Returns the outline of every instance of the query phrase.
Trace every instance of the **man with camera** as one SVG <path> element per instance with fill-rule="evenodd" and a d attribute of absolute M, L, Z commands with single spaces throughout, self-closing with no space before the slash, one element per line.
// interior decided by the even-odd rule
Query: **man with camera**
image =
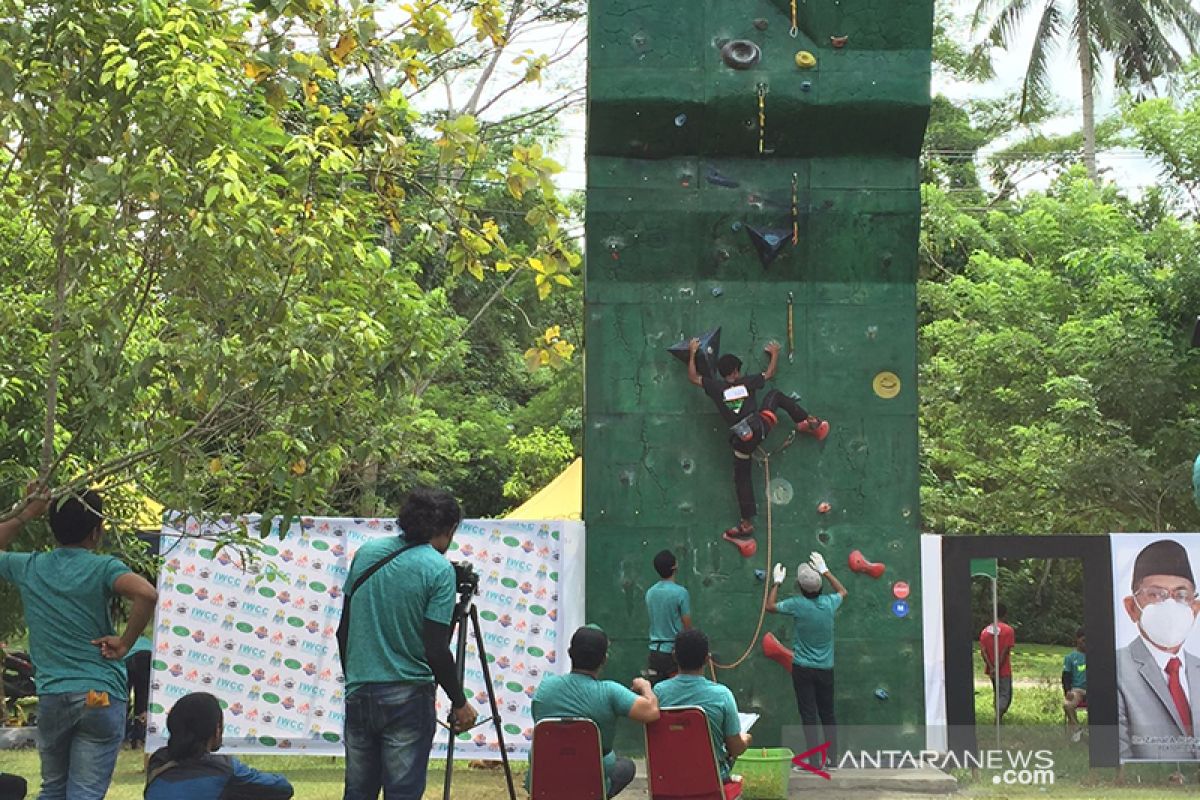
<path fill-rule="evenodd" d="M 410 495 L 397 520 L 403 532 L 401 538 L 385 537 L 364 544 L 355 554 L 345 587 L 342 628 L 339 633 L 346 684 L 346 774 L 344 800 L 376 800 L 382 788 L 385 800 L 419 800 L 424 793 L 428 761 L 436 726 L 435 681 L 451 699 L 453 729 L 464 732 L 475 724 L 476 712 L 466 701 L 450 649 L 450 628 L 456 603 L 456 571 L 444 556 L 463 515 L 455 498 L 441 490 L 417 489 Z"/>

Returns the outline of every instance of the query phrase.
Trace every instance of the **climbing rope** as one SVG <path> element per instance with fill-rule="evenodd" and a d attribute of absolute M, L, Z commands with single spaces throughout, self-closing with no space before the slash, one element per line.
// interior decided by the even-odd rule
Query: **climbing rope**
<path fill-rule="evenodd" d="M 792 227 L 792 243 L 794 246 L 799 244 L 799 229 L 798 198 L 798 174 L 794 172 L 792 175 L 791 188 L 791 205 Z"/>
<path fill-rule="evenodd" d="M 710 658 L 709 665 L 713 680 L 716 681 L 716 669 L 731 670 L 741 665 L 753 652 L 757 644 L 765 619 L 767 602 L 772 581 L 773 520 L 770 490 L 770 458 L 788 448 L 795 441 L 796 433 L 794 429 L 781 446 L 773 451 L 765 451 L 760 447 L 755 452 L 755 458 L 763 463 L 764 469 L 765 492 L 767 505 L 766 569 L 764 579 L 764 586 L 759 615 L 754 633 L 744 652 L 733 662 L 729 664 L 719 663 Z"/>
<path fill-rule="evenodd" d="M 789 34 L 792 38 L 797 38 L 798 34 L 798 19 L 797 0 L 791 0 L 790 8 L 791 12 L 791 26 Z"/>
<path fill-rule="evenodd" d="M 765 127 L 766 123 L 765 106 L 765 97 L 767 93 L 767 87 L 765 83 L 759 83 L 757 86 L 759 131 L 758 146 L 758 151 L 761 156 L 765 151 Z"/>

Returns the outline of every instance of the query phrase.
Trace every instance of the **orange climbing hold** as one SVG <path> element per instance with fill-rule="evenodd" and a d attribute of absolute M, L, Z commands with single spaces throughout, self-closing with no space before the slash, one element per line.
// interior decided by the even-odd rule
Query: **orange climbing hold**
<path fill-rule="evenodd" d="M 849 555 L 848 561 L 849 567 L 853 572 L 870 576 L 871 578 L 878 579 L 884 572 L 886 568 L 884 564 L 871 562 L 867 560 L 859 550 L 854 550 Z"/>
<path fill-rule="evenodd" d="M 768 632 L 762 639 L 762 650 L 765 656 L 779 664 L 790 673 L 792 671 L 793 657 L 792 651 L 786 648 L 777 638 L 773 633 Z"/>

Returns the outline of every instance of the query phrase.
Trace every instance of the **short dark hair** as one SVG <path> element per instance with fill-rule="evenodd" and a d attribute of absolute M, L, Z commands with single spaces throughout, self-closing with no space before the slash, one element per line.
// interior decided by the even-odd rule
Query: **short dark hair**
<path fill-rule="evenodd" d="M 573 669 L 592 671 L 600 668 L 606 660 L 609 643 L 608 638 L 604 631 L 597 627 L 589 625 L 577 629 L 572 636 L 568 651 Z"/>
<path fill-rule="evenodd" d="M 732 354 L 724 354 L 717 360 L 717 367 L 719 374 L 725 378 L 741 368 L 742 364 L 741 360 L 736 356 Z"/>
<path fill-rule="evenodd" d="M 656 572 L 664 579 L 670 577 L 673 573 L 677 564 L 676 558 L 670 550 L 661 550 L 654 558 L 653 562 Z"/>
<path fill-rule="evenodd" d="M 1002 620 L 1006 619 L 1008 611 L 1007 606 L 1003 603 L 998 603 L 996 607 L 996 615 L 998 619 Z"/>
<path fill-rule="evenodd" d="M 403 532 L 405 541 L 412 543 L 426 543 L 438 536 L 457 528 L 462 518 L 462 511 L 458 502 L 450 493 L 443 490 L 423 487 L 418 487 L 411 492 L 398 515 L 397 522 Z"/>
<path fill-rule="evenodd" d="M 675 658 L 680 670 L 692 671 L 703 668 L 709 654 L 709 641 L 707 635 L 697 627 L 679 632 L 675 639 Z"/>
<path fill-rule="evenodd" d="M 210 693 L 197 692 L 186 695 L 178 700 L 167 715 L 167 726 L 169 737 L 167 746 L 169 755 L 172 760 L 179 760 L 198 757 L 207 753 L 209 740 L 222 730 L 223 722 L 223 713 L 217 698 Z"/>
<path fill-rule="evenodd" d="M 76 496 L 67 496 L 50 504 L 49 519 L 51 529 L 56 540 L 63 545 L 76 545 L 84 541 L 103 522 L 103 503 L 100 495 L 91 488 Z"/>
<path fill-rule="evenodd" d="M 811 592 L 801 588 L 800 591 L 803 596 L 811 600 L 815 600 L 821 596 L 822 592 L 820 589 Z"/>
<path fill-rule="evenodd" d="M 1075 635 L 1076 639 L 1086 638 L 1086 633 L 1084 627 L 1080 627 L 1076 629 Z"/>

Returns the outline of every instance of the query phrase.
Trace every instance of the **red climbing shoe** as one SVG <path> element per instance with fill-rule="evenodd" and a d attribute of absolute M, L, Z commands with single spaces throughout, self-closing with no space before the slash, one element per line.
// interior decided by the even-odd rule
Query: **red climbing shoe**
<path fill-rule="evenodd" d="M 772 429 L 778 422 L 777 416 L 769 410 L 760 410 L 760 415 L 767 427 L 768 431 Z"/>
<path fill-rule="evenodd" d="M 829 422 L 815 417 L 810 417 L 797 424 L 796 428 L 798 432 L 812 436 L 819 441 L 823 441 L 828 435 L 830 428 Z"/>
<path fill-rule="evenodd" d="M 752 557 L 756 553 L 757 543 L 753 536 L 754 526 L 744 522 L 725 531 L 722 538 L 736 546 L 744 558 Z"/>

